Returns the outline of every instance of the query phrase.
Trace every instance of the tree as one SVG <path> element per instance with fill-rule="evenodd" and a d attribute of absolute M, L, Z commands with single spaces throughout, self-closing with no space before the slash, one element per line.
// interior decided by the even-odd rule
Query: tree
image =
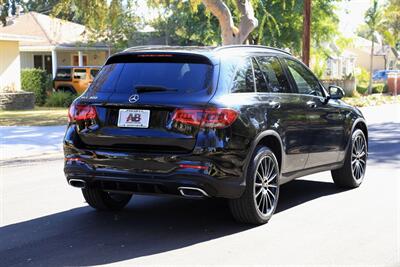
<path fill-rule="evenodd" d="M 216 45 L 222 42 L 219 22 L 202 3 L 201 0 L 182 1 L 174 0 L 150 0 L 150 5 L 155 8 L 160 8 L 166 19 L 156 18 L 152 26 L 159 32 L 166 33 L 166 29 L 175 29 L 169 31 L 170 38 L 179 43 L 185 45 L 193 44 L 204 45 Z M 251 2 L 254 10 L 254 16 L 259 20 L 259 26 L 249 34 L 247 41 L 251 44 L 257 44 L 285 48 L 289 48 L 293 54 L 300 55 L 301 51 L 302 28 L 303 14 L 303 0 L 258 0 Z M 338 19 L 334 12 L 336 0 L 312 0 L 311 43 L 315 50 L 323 48 L 321 44 L 331 41 L 337 33 Z M 233 22 L 240 23 L 241 15 L 240 11 L 236 8 L 236 0 L 225 0 L 227 6 L 232 12 Z"/>
<path fill-rule="evenodd" d="M 5 25 L 6 27 L 7 20 L 6 20 L 9 14 L 14 15 L 16 15 L 17 10 L 17 6 L 20 5 L 21 1 L 22 0 L 0 0 L 0 20 L 4 27 Z"/>
<path fill-rule="evenodd" d="M 389 0 L 383 11 L 383 22 L 380 31 L 386 42 L 388 44 L 393 47 L 400 49 L 400 0 Z"/>
<path fill-rule="evenodd" d="M 371 39 L 371 44 L 370 65 L 370 78 L 369 82 L 368 93 L 371 94 L 372 92 L 372 78 L 373 70 L 374 48 L 374 36 L 376 33 L 382 22 L 382 13 L 381 9 L 378 4 L 378 0 L 374 0 L 371 7 L 366 11 L 365 16 L 365 22 L 369 29 L 369 35 Z"/>
<path fill-rule="evenodd" d="M 209 12 L 214 15 L 218 21 L 219 25 L 221 40 L 223 45 L 232 44 L 241 44 L 245 42 L 250 34 L 258 25 L 258 21 L 254 15 L 254 10 L 252 2 L 249 0 L 229 0 L 225 1 L 219 0 L 191 0 L 189 4 L 191 8 L 191 12 L 196 13 L 200 10 L 199 5 L 203 4 L 205 8 L 204 12 Z M 184 1 L 164 0 L 152 0 L 148 2 L 154 7 L 161 7 L 168 11 L 172 9 L 176 9 L 188 8 Z M 235 26 L 234 18 L 238 18 L 238 25 Z M 175 14 L 171 12 L 171 16 L 175 16 Z"/>
<path fill-rule="evenodd" d="M 29 1 L 24 1 L 23 8 L 28 11 L 33 11 L 44 14 L 50 14 L 52 10 L 59 2 L 59 0 L 27 0 Z"/>
<path fill-rule="evenodd" d="M 195 5 L 191 1 L 171 0 L 167 2 L 152 1 L 150 6 L 155 8 L 159 13 L 157 17 L 150 21 L 144 21 L 143 24 L 149 24 L 157 30 L 156 33 L 152 33 L 153 37 L 156 37 L 164 39 L 164 44 L 187 45 L 216 45 L 221 42 L 221 37 L 218 19 L 209 12 L 207 12 L 204 5 Z"/>
<path fill-rule="evenodd" d="M 226 3 L 220 0 L 201 0 L 206 7 L 218 20 L 220 25 L 222 42 L 223 45 L 234 44 L 241 44 L 245 42 L 249 35 L 258 25 L 258 21 L 254 14 L 254 10 L 250 0 L 236 0 L 236 8 L 240 11 L 241 15 L 240 20 L 238 27 L 235 26 L 232 15 Z"/>
<path fill-rule="evenodd" d="M 128 41 L 136 30 L 135 24 L 136 20 L 133 10 L 132 1 L 114 0 L 89 0 L 85 1 L 73 0 L 62 0 L 53 8 L 53 14 L 56 16 L 63 17 L 63 14 L 70 14 L 70 12 L 74 13 L 76 17 L 81 19 L 87 28 L 87 32 L 90 42 L 102 42 L 108 45 L 109 49 L 120 50 L 126 48 Z"/>

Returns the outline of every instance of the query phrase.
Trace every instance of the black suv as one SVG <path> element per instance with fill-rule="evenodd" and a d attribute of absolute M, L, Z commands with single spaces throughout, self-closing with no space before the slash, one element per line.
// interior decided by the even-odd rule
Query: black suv
<path fill-rule="evenodd" d="M 331 170 L 334 183 L 342 187 L 356 188 L 362 183 L 366 168 L 368 131 L 361 111 L 344 103 L 339 99 L 345 95 L 340 87 L 331 86 L 328 93 L 309 69 L 298 60 L 285 51 L 261 46 L 225 46 L 216 48 L 204 47 L 141 47 L 131 48 L 110 57 L 86 92 L 74 101 L 69 111 L 69 122 L 64 141 L 65 165 L 64 170 L 69 184 L 82 189 L 83 195 L 89 205 L 99 210 L 112 210 L 124 208 L 134 194 L 163 194 L 194 198 L 213 197 L 225 198 L 229 200 L 231 212 L 238 221 L 257 224 L 266 223 L 271 217 L 277 206 L 280 185 L 296 178 L 318 172 Z"/>

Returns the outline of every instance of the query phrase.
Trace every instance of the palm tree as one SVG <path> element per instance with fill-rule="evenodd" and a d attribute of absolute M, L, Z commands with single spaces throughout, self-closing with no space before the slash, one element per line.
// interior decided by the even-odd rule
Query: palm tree
<path fill-rule="evenodd" d="M 370 65 L 370 78 L 368 90 L 368 94 L 372 94 L 372 80 L 373 68 L 374 46 L 375 35 L 377 31 L 377 30 L 382 23 L 383 18 L 381 9 L 380 8 L 378 4 L 378 0 L 374 0 L 371 7 L 366 11 L 365 16 L 365 22 L 369 28 L 369 35 L 371 40 L 371 44 Z"/>

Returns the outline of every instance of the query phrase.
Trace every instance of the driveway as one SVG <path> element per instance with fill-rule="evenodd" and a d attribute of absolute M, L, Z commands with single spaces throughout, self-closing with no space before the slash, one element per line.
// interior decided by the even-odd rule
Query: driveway
<path fill-rule="evenodd" d="M 79 190 L 67 185 L 62 169 L 63 159 L 6 166 L 1 168 L 0 193 L 0 266 L 57 266 L 102 265 L 130 266 L 157 265 L 211 265 L 338 266 L 400 266 L 400 177 L 399 172 L 400 150 L 400 105 L 387 105 L 363 110 L 369 123 L 370 137 L 370 155 L 365 181 L 360 188 L 352 190 L 342 190 L 335 187 L 328 171 L 299 179 L 282 186 L 277 212 L 268 224 L 255 227 L 233 223 L 225 201 L 219 200 L 191 200 L 153 196 L 135 196 L 124 211 L 116 213 L 96 212 L 86 206 Z"/>

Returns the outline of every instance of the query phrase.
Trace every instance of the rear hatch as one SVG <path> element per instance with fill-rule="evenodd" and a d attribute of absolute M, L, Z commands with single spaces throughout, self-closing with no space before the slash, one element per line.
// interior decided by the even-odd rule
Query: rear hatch
<path fill-rule="evenodd" d="M 177 53 L 128 53 L 111 57 L 96 77 L 92 84 L 75 105 L 94 106 L 96 115 L 94 120 L 90 123 L 77 123 L 80 138 L 85 146 L 92 149 L 109 149 L 114 151 L 183 153 L 190 152 L 194 148 L 199 127 L 196 123 L 179 123 L 189 115 L 179 113 L 186 110 L 195 111 L 204 109 L 213 95 L 215 83 L 215 69 L 210 60 L 202 55 Z"/>

